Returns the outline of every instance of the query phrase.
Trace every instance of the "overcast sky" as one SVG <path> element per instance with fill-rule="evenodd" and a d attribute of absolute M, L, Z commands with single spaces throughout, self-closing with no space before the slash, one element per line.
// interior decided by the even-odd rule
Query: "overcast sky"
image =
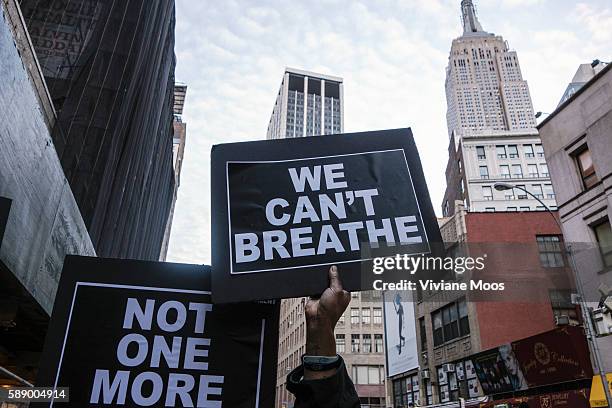
<path fill-rule="evenodd" d="M 168 256 L 169 261 L 210 264 L 210 151 L 213 144 L 264 139 L 275 99 L 286 66 L 344 77 L 345 132 L 404 127 L 412 127 L 420 154 L 434 208 L 439 215 L 444 190 L 448 140 L 445 117 L 446 107 L 444 88 L 445 70 L 452 39 L 461 35 L 460 0 L 330 0 L 296 1 L 268 0 L 177 0 L 176 50 L 177 60 L 176 79 L 189 85 L 183 118 L 187 125 L 187 142 Z M 595 58 L 610 62 L 612 37 L 612 2 L 608 0 L 475 0 L 480 21 L 486 31 L 502 35 L 518 53 L 523 75 L 529 83 L 535 111 L 552 112 L 580 63 L 590 62 Z"/>

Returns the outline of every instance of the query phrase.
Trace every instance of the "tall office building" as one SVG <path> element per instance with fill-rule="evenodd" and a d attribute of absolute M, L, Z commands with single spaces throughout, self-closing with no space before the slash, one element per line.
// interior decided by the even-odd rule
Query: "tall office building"
<path fill-rule="evenodd" d="M 175 0 L 142 0 L 118 2 L 101 0 L 19 0 L 19 5 L 40 67 L 57 116 L 52 132 L 52 141 L 98 256 L 152 260 L 159 259 L 174 191 L 173 150 L 173 108 L 175 56 L 174 51 Z"/>
<path fill-rule="evenodd" d="M 484 31 L 477 17 L 475 7 L 471 0 L 462 0 L 461 5 L 463 24 L 463 35 L 453 40 L 446 74 L 447 120 L 449 140 L 449 160 L 446 171 L 447 187 L 444 198 L 443 211 L 444 216 L 452 216 L 456 200 L 463 201 L 468 211 L 531 211 L 544 209 L 538 201 L 516 189 L 503 192 L 494 191 L 494 182 L 510 182 L 527 189 L 551 207 L 556 205 L 542 146 L 538 134 L 528 84 L 523 78 L 516 51 L 511 50 L 503 37 Z"/>
<path fill-rule="evenodd" d="M 173 219 L 179 186 L 186 140 L 186 125 L 182 117 L 187 89 L 187 85 L 182 83 L 175 83 L 174 88 L 174 96 L 173 147 L 173 165 L 175 181 L 174 186 L 174 192 L 172 202 L 164 236 L 160 256 L 160 261 L 165 261 L 167 255 Z"/>
<path fill-rule="evenodd" d="M 286 68 L 269 123 L 266 138 L 271 139 L 322 135 L 338 133 L 342 133 L 344 127 L 343 78 L 290 68 Z"/>
<path fill-rule="evenodd" d="M 267 139 L 277 139 L 342 133 L 344 129 L 343 110 L 343 82 L 342 78 L 290 68 L 286 68 L 269 123 L 267 135 Z M 352 293 L 351 303 L 340 320 L 335 331 L 337 352 L 344 358 L 349 374 L 354 382 L 362 404 L 374 408 L 385 407 L 383 325 L 381 292 Z M 289 372 L 300 364 L 300 358 L 305 353 L 306 335 L 304 308 L 307 298 L 282 299 L 280 317 L 276 404 L 277 408 L 292 407 L 295 401 L 293 395 L 286 390 L 286 377 Z"/>

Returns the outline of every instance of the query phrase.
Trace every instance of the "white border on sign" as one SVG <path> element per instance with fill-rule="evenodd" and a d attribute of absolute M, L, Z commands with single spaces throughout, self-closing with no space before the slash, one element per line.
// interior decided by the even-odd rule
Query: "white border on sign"
<path fill-rule="evenodd" d="M 53 389 L 55 392 L 58 383 L 67 339 L 70 328 L 71 320 L 77 292 L 79 286 L 85 286 L 100 287 L 118 289 L 128 289 L 146 291 L 171 292 L 194 294 L 212 295 L 210 291 L 187 290 L 188 289 L 166 288 L 128 285 L 110 284 L 91 282 L 82 282 L 78 281 L 75 286 L 63 343 Z M 258 367 L 257 390 L 256 395 L 255 408 L 259 408 L 260 391 L 261 381 L 261 376 L 263 361 L 264 338 L 266 319 L 262 319 L 262 325 L 260 337 L 260 345 Z M 50 407 L 53 407 L 54 399 L 52 399 L 50 403 Z"/>
<path fill-rule="evenodd" d="M 233 248 L 231 222 L 230 193 L 229 182 L 229 163 L 243 164 L 260 163 L 278 163 L 330 158 L 372 154 L 394 152 L 401 151 L 404 157 L 405 162 L 409 177 L 409 181 L 415 198 L 419 215 L 422 230 L 425 236 L 425 240 L 429 252 L 431 249 L 426 228 L 425 228 L 418 198 L 415 191 L 412 177 L 405 153 L 404 149 L 389 149 L 387 150 L 371 151 L 354 153 L 294 159 L 276 160 L 248 161 L 226 161 L 226 182 L 227 202 L 228 224 L 228 236 L 230 263 L 230 275 L 236 275 L 285 270 L 321 266 L 333 265 L 368 261 L 373 258 L 361 258 L 357 260 L 339 261 L 326 263 L 302 265 L 293 266 L 281 268 L 275 268 L 238 272 L 233 271 Z M 422 239 L 421 241 L 407 242 L 401 244 L 412 243 L 422 243 Z"/>

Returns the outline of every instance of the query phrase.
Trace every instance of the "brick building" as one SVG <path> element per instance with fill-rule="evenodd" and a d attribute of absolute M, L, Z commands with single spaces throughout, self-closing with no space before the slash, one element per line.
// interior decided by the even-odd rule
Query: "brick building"
<path fill-rule="evenodd" d="M 441 220 L 441 231 L 446 240 L 454 236 L 453 242 L 447 242 L 451 251 L 458 246 L 467 247 L 469 252 L 485 248 L 489 253 L 486 270 L 493 272 L 488 277 L 500 277 L 508 283 L 518 282 L 518 290 L 498 298 L 463 292 L 421 292 L 415 305 L 416 327 L 421 368 L 401 378 L 394 378 L 394 382 L 408 381 L 420 384 L 418 392 L 411 387 L 414 399 L 419 397 L 422 405 L 455 401 L 461 397 L 470 400 L 484 395 L 476 377 L 459 379 L 455 377 L 455 371 L 464 373 L 469 371 L 472 363 L 470 357 L 479 352 L 547 331 L 564 324 L 579 325 L 579 313 L 570 301 L 571 273 L 561 244 L 562 238 L 558 225 L 550 212 L 466 212 L 461 202 L 456 202 L 455 215 Z M 466 281 L 469 277 L 452 274 L 447 280 Z M 560 276 L 561 284 L 549 282 L 551 276 Z M 525 289 L 538 291 L 521 296 Z"/>

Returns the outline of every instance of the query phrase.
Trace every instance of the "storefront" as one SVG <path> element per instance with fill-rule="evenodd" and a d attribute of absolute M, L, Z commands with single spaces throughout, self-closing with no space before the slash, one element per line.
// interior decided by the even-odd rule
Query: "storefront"
<path fill-rule="evenodd" d="M 478 408 L 589 408 L 589 389 L 574 390 L 552 393 L 548 393 L 539 395 L 499 400 L 480 404 Z"/>
<path fill-rule="evenodd" d="M 442 405 L 464 398 L 467 402 L 479 396 L 488 396 L 488 402 L 475 405 L 484 408 L 554 408 L 558 407 L 577 408 L 589 408 L 589 388 L 593 374 L 587 342 L 582 327 L 565 326 L 472 355 L 463 360 L 445 364 L 437 368 L 437 385 Z M 605 403 L 605 398 L 600 398 L 598 394 L 590 398 Z M 604 407 L 607 405 L 594 405 L 590 406 Z"/>

